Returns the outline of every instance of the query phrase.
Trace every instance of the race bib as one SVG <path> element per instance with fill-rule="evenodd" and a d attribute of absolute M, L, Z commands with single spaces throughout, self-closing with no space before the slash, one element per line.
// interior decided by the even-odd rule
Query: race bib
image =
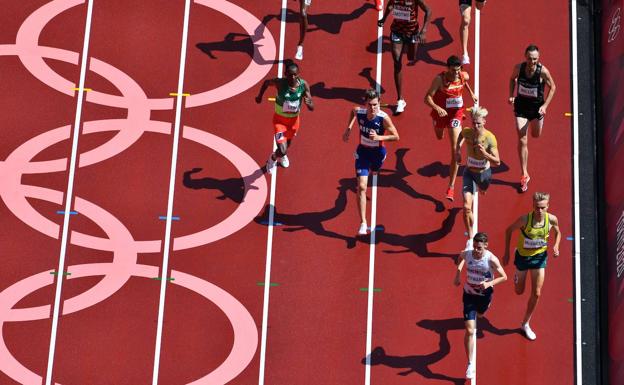
<path fill-rule="evenodd" d="M 463 107 L 463 99 L 460 95 L 460 97 L 448 98 L 446 100 L 446 108 L 459 108 Z"/>
<path fill-rule="evenodd" d="M 396 19 L 403 21 L 410 21 L 411 19 L 411 10 L 409 7 L 397 5 L 393 8 L 393 17 Z"/>
<path fill-rule="evenodd" d="M 369 137 L 364 135 L 360 135 L 360 144 L 361 144 L 368 147 L 378 147 L 380 146 L 380 142 L 375 140 L 370 139 Z"/>
<path fill-rule="evenodd" d="M 538 88 L 536 87 L 525 87 L 521 84 L 519 84 L 518 87 L 518 91 L 519 95 L 526 97 L 535 98 L 539 97 L 538 96 Z"/>
<path fill-rule="evenodd" d="M 283 112 L 290 113 L 295 113 L 299 112 L 300 106 L 300 99 L 298 99 L 294 101 L 287 101 L 289 100 L 284 101 L 283 108 L 282 107 Z"/>
<path fill-rule="evenodd" d="M 469 156 L 467 160 L 467 165 L 468 167 L 484 169 L 489 167 L 489 161 L 486 159 L 480 160 L 473 158 Z"/>
<path fill-rule="evenodd" d="M 538 249 L 547 246 L 547 241 L 543 239 L 536 239 L 524 238 L 524 242 L 523 247 L 526 249 Z"/>

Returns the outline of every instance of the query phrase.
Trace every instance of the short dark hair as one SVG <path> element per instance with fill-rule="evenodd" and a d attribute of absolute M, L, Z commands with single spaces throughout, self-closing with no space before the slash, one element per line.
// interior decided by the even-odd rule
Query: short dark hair
<path fill-rule="evenodd" d="M 377 98 L 381 97 L 380 96 L 376 89 L 370 88 L 366 90 L 364 96 L 365 100 L 371 100 Z"/>
<path fill-rule="evenodd" d="M 534 52 L 535 51 L 539 52 L 539 51 L 538 47 L 534 44 L 530 44 L 525 50 L 525 55 L 530 52 Z"/>
<path fill-rule="evenodd" d="M 473 240 L 474 243 L 480 242 L 487 243 L 488 241 L 488 237 L 486 233 L 482 232 L 479 232 L 474 235 Z"/>
<path fill-rule="evenodd" d="M 449 57 L 446 62 L 448 68 L 449 67 L 454 67 L 461 66 L 461 62 L 458 56 L 454 55 L 453 55 Z"/>
<path fill-rule="evenodd" d="M 285 63 L 286 65 L 286 70 L 294 70 L 298 71 L 299 70 L 299 66 L 295 63 L 291 61 L 292 62 Z"/>

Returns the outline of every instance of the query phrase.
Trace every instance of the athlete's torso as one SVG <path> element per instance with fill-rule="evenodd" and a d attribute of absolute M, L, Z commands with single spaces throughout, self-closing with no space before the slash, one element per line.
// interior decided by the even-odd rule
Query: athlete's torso
<path fill-rule="evenodd" d="M 391 27 L 392 31 L 399 34 L 412 35 L 418 28 L 418 23 L 417 19 L 418 11 L 418 0 L 395 0 L 392 12 L 393 16 L 393 21 Z"/>
<path fill-rule="evenodd" d="M 484 255 L 479 259 L 475 259 L 473 256 L 473 250 L 466 250 L 464 256 L 464 258 L 467 271 L 467 278 L 464 287 L 464 292 L 471 294 L 481 295 L 482 291 L 480 288 L 480 283 L 484 281 L 489 281 L 493 280 L 493 272 L 490 263 L 491 258 L 493 255 L 490 251 L 485 250 Z"/>
<path fill-rule="evenodd" d="M 278 92 L 276 96 L 275 107 L 275 112 L 280 115 L 288 117 L 293 117 L 298 115 L 301 110 L 301 102 L 305 93 L 305 82 L 303 79 L 299 79 L 298 85 L 294 88 L 290 87 L 286 79 L 281 79 L 278 85 Z"/>
<path fill-rule="evenodd" d="M 374 130 L 377 135 L 384 135 L 385 131 L 383 123 L 384 119 L 388 115 L 384 112 L 380 111 L 370 119 L 368 117 L 366 108 L 358 108 L 356 111 L 356 117 L 359 127 L 360 139 L 359 143 L 364 146 L 369 147 L 380 147 L 385 145 L 382 141 L 371 140 L 369 136 L 370 130 Z"/>
<path fill-rule="evenodd" d="M 517 80 L 518 86 L 517 97 L 523 101 L 535 103 L 543 103 L 544 99 L 544 82 L 541 80 L 542 64 L 538 63 L 532 76 L 527 76 L 526 70 L 527 66 L 527 62 L 521 63 L 519 74 Z"/>
<path fill-rule="evenodd" d="M 497 140 L 493 133 L 488 130 L 484 130 L 484 133 L 475 140 L 476 133 L 474 128 L 464 128 L 461 133 L 466 142 L 467 154 L 467 166 L 476 169 L 484 170 L 490 167 L 490 163 L 481 153 L 476 150 L 476 146 L 481 143 L 488 153 L 492 154 L 492 149 L 497 149 Z"/>
<path fill-rule="evenodd" d="M 521 233 L 517 245 L 518 253 L 523 256 L 533 256 L 545 252 L 547 249 L 547 245 L 549 234 L 550 226 L 548 213 L 545 214 L 543 223 L 537 226 L 533 225 L 533 211 L 527 215 L 527 224 L 521 229 Z"/>
<path fill-rule="evenodd" d="M 438 75 L 442 80 L 443 86 L 438 89 L 434 95 L 433 98 L 435 104 L 445 109 L 458 109 L 463 108 L 463 99 L 462 95 L 465 82 L 462 71 L 460 78 L 450 82 L 446 80 L 445 73 L 443 72 Z"/>

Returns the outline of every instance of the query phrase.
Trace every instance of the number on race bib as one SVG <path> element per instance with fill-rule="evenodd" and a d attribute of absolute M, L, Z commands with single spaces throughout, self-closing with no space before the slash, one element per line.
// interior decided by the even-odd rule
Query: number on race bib
<path fill-rule="evenodd" d="M 468 167 L 477 168 L 487 168 L 488 164 L 488 160 L 484 159 L 480 160 L 470 157 L 468 157 L 467 162 Z"/>
<path fill-rule="evenodd" d="M 408 7 L 397 5 L 396 5 L 393 10 L 393 17 L 396 19 L 404 21 L 410 21 L 411 17 L 411 9 Z"/>
<path fill-rule="evenodd" d="M 521 84 L 519 84 L 518 91 L 519 94 L 526 97 L 537 98 L 538 96 L 538 88 L 536 87 L 525 87 Z"/>
<path fill-rule="evenodd" d="M 452 119 L 450 123 L 450 124 L 452 128 L 456 128 L 460 127 L 460 123 L 461 123 L 459 119 Z"/>
<path fill-rule="evenodd" d="M 459 108 L 463 107 L 463 99 L 460 95 L 460 97 L 456 97 L 448 98 L 446 100 L 446 108 Z"/>
<path fill-rule="evenodd" d="M 287 113 L 295 113 L 299 112 L 300 104 L 300 100 L 298 99 L 299 100 L 290 101 L 288 100 L 284 101 L 283 107 L 283 111 Z"/>
<path fill-rule="evenodd" d="M 542 239 L 535 239 L 525 238 L 524 241 L 523 247 L 526 249 L 538 249 L 547 246 L 547 244 L 546 240 Z"/>

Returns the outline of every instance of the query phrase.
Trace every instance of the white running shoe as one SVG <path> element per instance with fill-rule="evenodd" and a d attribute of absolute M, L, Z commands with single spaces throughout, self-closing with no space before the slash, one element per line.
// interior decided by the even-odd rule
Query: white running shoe
<path fill-rule="evenodd" d="M 464 55 L 462 55 L 461 61 L 461 65 L 466 65 L 470 64 L 470 59 L 468 55 L 466 54 Z"/>
<path fill-rule="evenodd" d="M 297 49 L 295 56 L 295 59 L 300 60 L 304 59 L 303 58 L 303 46 L 298 44 Z"/>
<path fill-rule="evenodd" d="M 532 341 L 537 339 L 535 338 L 537 338 L 535 333 L 534 332 L 530 327 L 528 323 L 522 325 L 522 329 L 527 338 Z"/>
<path fill-rule="evenodd" d="M 473 247 L 473 239 L 471 238 L 466 241 L 465 251 L 466 250 L 471 250 L 475 249 Z"/>
<path fill-rule="evenodd" d="M 474 378 L 476 374 L 476 370 L 475 365 L 471 362 L 469 362 L 466 371 L 466 376 L 465 374 L 466 379 L 472 379 Z"/>
<path fill-rule="evenodd" d="M 289 167 L 289 160 L 287 156 L 285 154 L 280 160 L 279 162 L 282 167 L 287 168 Z"/>
<path fill-rule="evenodd" d="M 270 156 L 266 163 L 266 169 L 269 174 L 273 174 L 274 173 L 276 169 L 277 161 L 272 159 L 272 156 Z"/>
<path fill-rule="evenodd" d="M 399 99 L 397 102 L 396 113 L 401 113 L 403 112 L 405 108 L 407 103 L 402 99 Z"/>
<path fill-rule="evenodd" d="M 359 228 L 358 231 L 358 235 L 366 235 L 367 233 L 368 227 L 366 223 L 361 223 Z"/>

